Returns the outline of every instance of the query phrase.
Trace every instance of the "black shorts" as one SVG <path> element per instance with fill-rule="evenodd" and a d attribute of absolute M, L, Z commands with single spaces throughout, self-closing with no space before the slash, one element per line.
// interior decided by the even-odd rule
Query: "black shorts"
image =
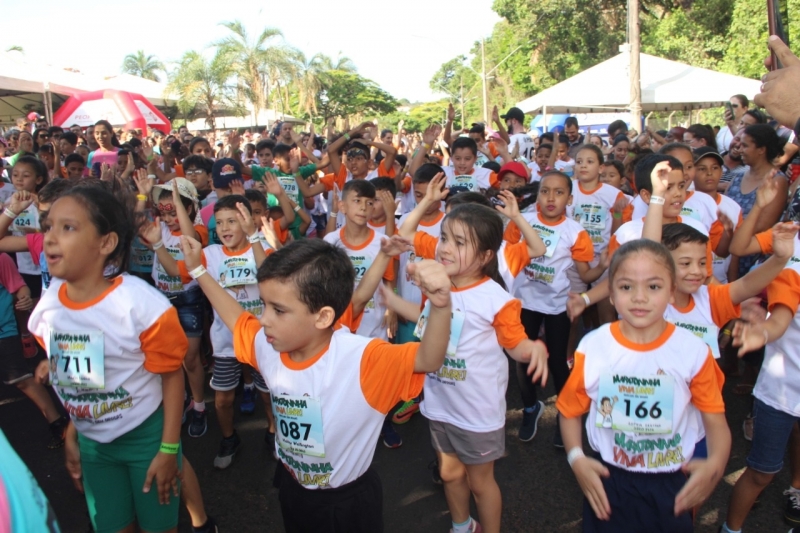
<path fill-rule="evenodd" d="M 42 278 L 41 274 L 21 274 L 24 281 L 30 290 L 32 299 L 37 299 L 41 297 L 42 289 Z"/>
<path fill-rule="evenodd" d="M 14 335 L 9 337 L 0 338 L 0 378 L 5 385 L 13 385 L 33 376 L 37 365 L 42 359 L 39 355 L 29 358 L 24 357 L 23 347 L 19 335 Z"/>
<path fill-rule="evenodd" d="M 599 520 L 585 497 L 583 508 L 583 533 L 690 533 L 694 531 L 691 513 L 687 512 L 674 517 L 674 504 L 676 496 L 688 479 L 681 471 L 670 473 L 639 473 L 626 471 L 604 463 L 611 475 L 602 481 L 611 509 L 610 521 Z"/>
<path fill-rule="evenodd" d="M 370 468 L 358 479 L 335 489 L 323 489 L 311 490 L 303 488 L 286 468 L 281 461 L 278 461 L 274 479 L 274 486 L 279 489 L 279 498 L 284 525 L 286 533 L 382 533 L 384 529 L 382 511 L 382 487 L 378 474 Z"/>

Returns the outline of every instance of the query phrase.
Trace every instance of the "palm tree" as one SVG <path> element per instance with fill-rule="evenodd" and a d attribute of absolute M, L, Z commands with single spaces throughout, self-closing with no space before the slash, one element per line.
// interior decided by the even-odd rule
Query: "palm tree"
<path fill-rule="evenodd" d="M 153 55 L 146 55 L 143 50 L 139 50 L 134 54 L 129 54 L 124 59 L 122 67 L 122 72 L 158 82 L 161 80 L 156 73 L 158 71 L 165 71 L 164 64 Z"/>
<path fill-rule="evenodd" d="M 222 57 L 226 60 L 237 77 L 240 90 L 252 104 L 257 117 L 260 110 L 268 108 L 267 90 L 279 73 L 291 71 L 291 58 L 295 52 L 292 48 L 282 44 L 269 44 L 274 40 L 283 36 L 282 32 L 275 28 L 265 28 L 255 39 L 251 38 L 241 21 L 221 22 L 232 34 L 214 44 Z"/>
<path fill-rule="evenodd" d="M 308 59 L 299 51 L 294 61 L 296 62 L 294 81 L 298 97 L 299 111 L 312 117 L 317 111 L 317 97 L 322 90 L 329 81 L 328 72 L 335 70 L 339 70 L 347 72 L 355 72 L 356 68 L 352 60 L 344 56 L 339 55 L 336 61 L 326 55 L 319 53 Z"/>
<path fill-rule="evenodd" d="M 6 52 L 19 52 L 24 54 L 24 49 L 22 46 L 18 45 L 13 45 L 6 49 Z"/>
<path fill-rule="evenodd" d="M 197 51 L 189 51 L 183 55 L 171 77 L 167 86 L 167 92 L 172 92 L 178 95 L 178 109 L 187 116 L 197 105 L 206 113 L 206 122 L 211 129 L 215 129 L 215 118 L 218 111 L 223 107 L 229 107 L 238 108 L 233 98 L 233 89 L 229 84 L 229 80 L 233 73 L 231 66 L 223 55 L 218 53 L 210 60 Z"/>

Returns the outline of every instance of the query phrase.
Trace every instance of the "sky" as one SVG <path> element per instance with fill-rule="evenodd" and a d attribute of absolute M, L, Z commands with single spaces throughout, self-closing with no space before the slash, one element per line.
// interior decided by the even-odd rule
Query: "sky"
<path fill-rule="evenodd" d="M 119 73 L 124 57 L 141 49 L 165 62 L 177 60 L 186 50 L 206 50 L 210 44 L 230 33 L 219 22 L 238 19 L 243 21 L 249 33 L 255 36 L 265 27 L 275 27 L 283 32 L 285 42 L 300 49 L 309 57 L 318 52 L 335 57 L 340 53 L 352 59 L 361 75 L 373 80 L 395 97 L 416 101 L 428 101 L 443 97 L 430 89 L 429 82 L 442 63 L 460 54 L 468 54 L 474 42 L 490 35 L 494 24 L 501 19 L 491 9 L 492 0 L 471 0 L 466 4 L 440 0 L 369 1 L 339 0 L 334 2 L 314 0 L 292 2 L 269 0 L 178 1 L 150 0 L 84 0 L 76 3 L 59 0 L 38 0 L 34 4 L 28 1 L 3 2 L 3 26 L 16 29 L 0 33 L 0 47 L 4 50 L 13 45 L 23 46 L 26 61 L 73 68 L 88 74 L 112 75 Z"/>

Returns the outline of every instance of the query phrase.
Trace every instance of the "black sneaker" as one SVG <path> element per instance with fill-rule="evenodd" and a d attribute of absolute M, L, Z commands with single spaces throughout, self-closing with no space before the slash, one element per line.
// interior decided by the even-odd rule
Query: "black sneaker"
<path fill-rule="evenodd" d="M 237 433 L 234 430 L 234 433 L 230 438 L 222 438 L 219 451 L 214 460 L 214 467 L 218 469 L 224 469 L 229 467 L 232 463 L 241 446 L 241 441 Z"/>
<path fill-rule="evenodd" d="M 207 516 L 207 521 L 203 526 L 197 527 L 192 526 L 192 533 L 218 533 L 219 531 L 217 525 L 214 520 L 212 516 Z"/>
<path fill-rule="evenodd" d="M 207 431 L 207 413 L 205 410 L 201 412 L 193 409 L 191 411 L 191 419 L 188 430 L 188 434 L 190 437 L 197 438 L 202 437 Z"/>
<path fill-rule="evenodd" d="M 783 494 L 787 497 L 786 505 L 784 513 L 784 520 L 790 525 L 800 525 L 800 492 L 796 492 L 791 490 L 785 490 Z"/>
<path fill-rule="evenodd" d="M 69 421 L 66 417 L 62 416 L 49 424 L 50 434 L 47 444 L 47 448 L 52 450 L 63 447 L 65 439 L 65 434 Z"/>
<path fill-rule="evenodd" d="M 438 460 L 434 459 L 428 466 L 428 469 L 431 470 L 431 475 L 433 483 L 438 485 L 442 485 L 442 480 L 440 475 L 439 468 Z"/>
<path fill-rule="evenodd" d="M 526 412 L 523 408 L 523 417 L 522 424 L 518 431 L 518 436 L 521 441 L 528 442 L 534 438 L 538 429 L 538 422 L 542 415 L 544 410 L 544 403 L 538 400 L 532 412 Z"/>

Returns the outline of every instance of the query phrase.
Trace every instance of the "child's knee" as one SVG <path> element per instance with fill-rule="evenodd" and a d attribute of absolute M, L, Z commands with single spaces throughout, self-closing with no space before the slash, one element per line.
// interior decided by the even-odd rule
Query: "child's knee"
<path fill-rule="evenodd" d="M 233 406 L 235 395 L 235 391 L 216 391 L 215 396 L 215 406 L 219 409 L 229 408 Z"/>
<path fill-rule="evenodd" d="M 748 468 L 749 477 L 752 483 L 762 488 L 764 488 L 771 483 L 775 476 L 775 474 L 771 474 L 760 472 L 751 468 Z"/>
<path fill-rule="evenodd" d="M 443 465 L 440 461 L 440 476 L 443 482 L 448 483 L 460 481 L 466 478 L 466 469 L 462 463 L 455 463 L 447 465 Z"/>

